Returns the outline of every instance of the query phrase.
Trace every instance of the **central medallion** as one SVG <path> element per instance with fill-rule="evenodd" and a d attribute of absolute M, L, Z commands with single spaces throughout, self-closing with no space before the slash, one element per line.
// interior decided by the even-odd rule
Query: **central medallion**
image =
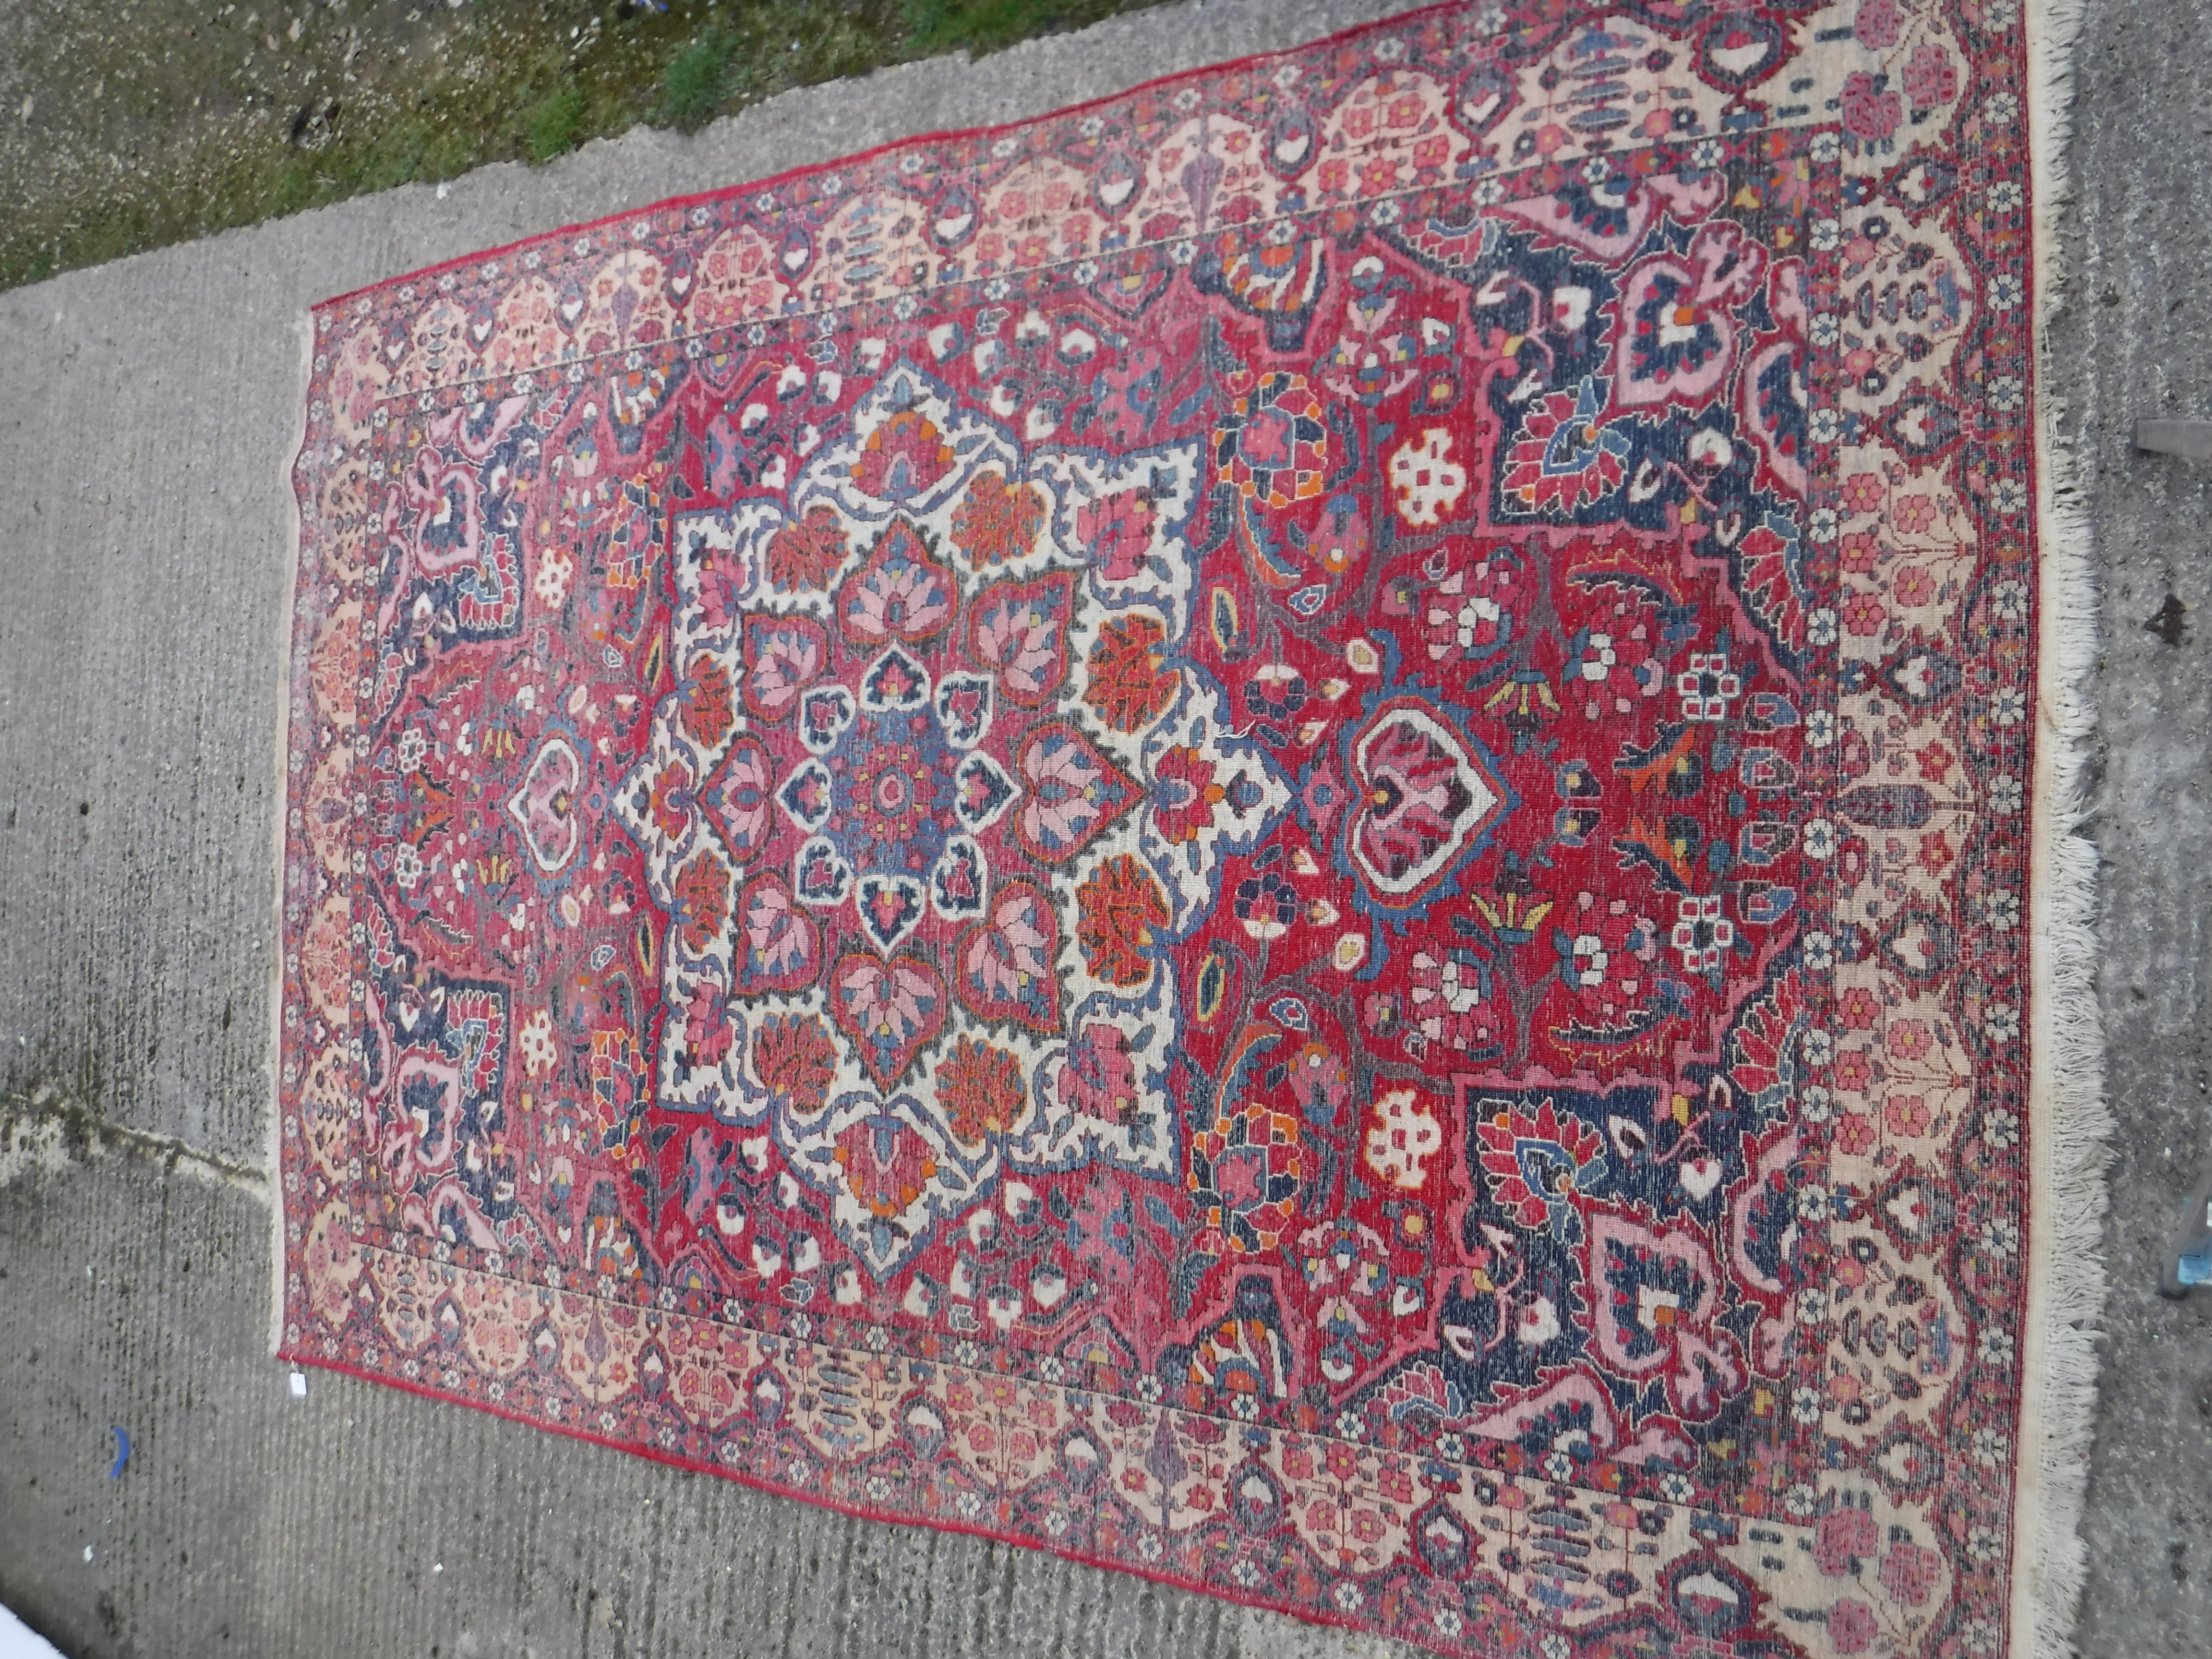
<path fill-rule="evenodd" d="M 964 921 L 980 911 L 984 896 L 982 854 L 966 831 L 982 827 L 975 804 L 989 799 L 1000 810 L 1018 791 L 994 761 L 974 749 L 991 722 L 989 682 L 953 675 L 935 687 L 927 671 L 901 647 L 882 652 L 860 677 L 858 703 L 842 697 L 817 713 L 809 741 L 820 752 L 793 771 L 777 796 L 792 822 L 805 836 L 796 862 L 797 890 L 804 902 L 827 908 L 855 899 L 863 933 L 885 951 L 910 933 L 933 904 L 946 921 Z"/>

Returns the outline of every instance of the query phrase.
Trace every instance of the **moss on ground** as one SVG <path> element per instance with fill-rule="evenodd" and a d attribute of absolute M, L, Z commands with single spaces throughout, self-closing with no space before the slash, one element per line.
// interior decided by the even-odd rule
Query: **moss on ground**
<path fill-rule="evenodd" d="M 568 0 L 340 0 L 271 7 L 145 0 L 138 5 L 83 9 L 35 41 L 15 40 L 19 69 L 0 80 L 0 95 L 20 106 L 18 130 L 0 138 L 1 288 L 398 185 L 443 179 L 495 161 L 547 161 L 585 143 L 644 123 L 689 131 L 784 90 L 957 49 L 981 52 L 1158 2 L 1150 0 L 671 0 L 665 7 Z"/>

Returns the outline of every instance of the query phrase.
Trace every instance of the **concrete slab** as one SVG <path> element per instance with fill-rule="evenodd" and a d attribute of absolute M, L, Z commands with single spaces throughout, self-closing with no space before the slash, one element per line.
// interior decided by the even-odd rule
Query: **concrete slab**
<path fill-rule="evenodd" d="M 267 1352 L 270 1215 L 261 1181 L 278 675 L 306 305 L 386 276 L 560 225 L 853 152 L 910 133 L 1033 116 L 1164 73 L 1302 41 L 1404 7 L 1389 0 L 1207 0 L 966 63 L 945 59 L 781 98 L 690 139 L 640 130 L 541 170 L 502 166 L 0 294 L 0 1598 L 70 1655 L 1377 1655 L 1384 1647 L 980 1540 L 858 1522 L 343 1376 L 315 1372 L 301 1401 Z M 132 1459 L 113 1480 L 114 1425 L 132 1437 Z"/>
<path fill-rule="evenodd" d="M 2075 131 L 2071 156 L 2077 204 L 2064 228 L 2072 294 L 2052 336 L 2053 385 L 2068 398 L 2105 587 L 2103 648 L 2094 683 L 2104 759 L 2091 829 L 2104 853 L 2102 988 L 2117 1132 L 2106 1256 L 2112 1282 L 2085 1536 L 2092 1570 L 2075 1638 L 2087 1659 L 2179 1659 L 2212 1649 L 2212 1297 L 2166 1303 L 2155 1294 L 2161 1250 L 2212 1142 L 2212 1035 L 2206 1027 L 2207 950 L 2212 943 L 2212 805 L 2205 774 L 2212 716 L 2212 465 L 2134 451 L 2133 421 L 2212 415 L 2212 202 L 2203 189 L 2200 157 L 2212 124 L 2212 84 L 2173 70 L 2212 51 L 2212 4 L 2093 3 L 2075 62 Z"/>

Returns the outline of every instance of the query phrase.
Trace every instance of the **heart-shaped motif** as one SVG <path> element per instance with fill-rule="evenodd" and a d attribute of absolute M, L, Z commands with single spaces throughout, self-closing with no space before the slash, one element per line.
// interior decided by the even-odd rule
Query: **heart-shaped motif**
<path fill-rule="evenodd" d="M 986 588 L 969 606 L 969 652 L 974 660 L 996 672 L 1000 688 L 1010 701 L 1034 708 L 1051 700 L 1066 677 L 1068 664 L 1068 630 L 1073 616 L 1075 574 L 1059 571 L 1030 582 L 1000 582 Z"/>
<path fill-rule="evenodd" d="M 812 984 L 821 965 L 819 926 L 796 906 L 791 889 L 779 872 L 764 872 L 746 884 L 735 910 L 737 989 L 746 994 L 765 990 L 797 991 Z"/>
<path fill-rule="evenodd" d="M 1025 797 L 1013 820 L 1013 836 L 1025 852 L 1044 862 L 1059 864 L 1076 856 L 1112 823 L 1141 799 L 1137 786 L 1083 733 L 1066 721 L 1053 721 L 1032 730 L 1018 757 L 1018 783 Z"/>
<path fill-rule="evenodd" d="M 827 753 L 855 717 L 855 706 L 851 692 L 842 686 L 832 686 L 809 691 L 801 706 L 800 737 L 808 749 L 818 754 Z"/>
<path fill-rule="evenodd" d="M 1680 1166 L 1679 1176 L 1682 1186 L 1694 1201 L 1701 1201 L 1709 1197 L 1722 1179 L 1724 1167 L 1717 1158 L 1707 1157 L 1684 1160 Z"/>
<path fill-rule="evenodd" d="M 1111 150 L 1096 171 L 1094 187 L 1097 202 L 1109 214 L 1118 213 L 1129 201 L 1143 180 L 1143 171 L 1125 150 Z"/>
<path fill-rule="evenodd" d="M 905 938 L 922 919 L 925 911 L 927 894 L 923 883 L 908 875 L 871 872 L 860 878 L 856 903 L 866 934 L 881 949 L 888 951 Z"/>
<path fill-rule="evenodd" d="M 834 808 L 834 786 L 829 771 L 819 761 L 809 759 L 793 771 L 777 792 L 775 798 L 800 830 L 811 832 L 821 827 Z"/>
<path fill-rule="evenodd" d="M 1480 137 L 1494 125 L 1512 99 L 1513 80 L 1499 65 L 1483 64 L 1472 70 L 1462 79 L 1456 92 L 1455 111 L 1458 125 L 1471 134 Z"/>
<path fill-rule="evenodd" d="M 970 674 L 947 675 L 937 687 L 934 702 L 938 720 L 948 742 L 956 749 L 970 749 L 980 742 L 989 726 L 993 711 L 993 683 L 984 677 Z"/>
<path fill-rule="evenodd" d="M 987 920 L 966 930 L 957 951 L 957 981 L 963 1001 L 976 1014 L 987 1019 L 1006 1018 L 1042 1033 L 1057 1033 L 1062 1027 L 1060 985 L 1055 968 L 1060 941 L 1059 919 L 1044 891 L 1027 881 L 1003 884 L 993 896 Z"/>
<path fill-rule="evenodd" d="M 940 246 L 948 248 L 955 247 L 964 240 L 975 223 L 977 216 L 973 202 L 964 191 L 955 188 L 940 199 L 932 220 L 931 233 Z"/>
<path fill-rule="evenodd" d="M 548 738 L 534 757 L 520 786 L 505 804 L 505 811 L 519 829 L 526 849 L 541 875 L 558 875 L 576 855 L 583 831 L 573 811 L 574 797 L 583 779 L 583 767 L 576 751 L 565 736 L 556 733 Z"/>
<path fill-rule="evenodd" d="M 802 903 L 828 909 L 842 903 L 851 890 L 854 878 L 851 866 L 830 840 L 818 835 L 802 845 L 793 864 L 794 892 Z"/>
<path fill-rule="evenodd" d="M 1741 78 L 1766 58 L 1771 49 L 1770 42 L 1756 38 L 1736 38 L 1728 44 L 1714 46 L 1711 53 L 1712 60 L 1734 77 Z"/>
<path fill-rule="evenodd" d="M 979 846 L 966 836 L 951 838 L 931 873 L 930 902 L 939 915 L 950 921 L 965 921 L 982 913 L 988 888 L 988 868 Z"/>
<path fill-rule="evenodd" d="M 933 967 L 908 954 L 885 961 L 869 952 L 855 952 L 842 957 L 832 974 L 831 1014 L 836 1027 L 855 1044 L 859 1060 L 879 1090 L 890 1090 L 904 1075 L 921 1050 L 935 1040 L 944 1024 L 945 1003 L 942 981 Z"/>
<path fill-rule="evenodd" d="M 980 831 L 996 821 L 1018 793 L 1012 782 L 988 755 L 979 750 L 968 756 L 955 771 L 953 811 L 959 821 L 969 830 Z"/>
<path fill-rule="evenodd" d="M 807 687 L 821 674 L 829 659 L 828 639 L 820 623 L 806 617 L 755 614 L 745 617 L 743 633 L 745 672 L 743 677 L 744 699 L 747 711 L 765 722 L 787 719 Z"/>
<path fill-rule="evenodd" d="M 1792 53 L 1792 46 L 1783 29 L 1769 19 L 1732 9 L 1712 19 L 1699 41 L 1700 68 L 1706 79 L 1721 87 L 1745 88 L 1772 75 Z"/>
<path fill-rule="evenodd" d="M 773 759 L 759 740 L 747 734 L 737 739 L 700 794 L 700 805 L 720 832 L 734 861 L 743 863 L 758 856 L 772 838 L 775 830 L 769 811 L 774 771 Z"/>

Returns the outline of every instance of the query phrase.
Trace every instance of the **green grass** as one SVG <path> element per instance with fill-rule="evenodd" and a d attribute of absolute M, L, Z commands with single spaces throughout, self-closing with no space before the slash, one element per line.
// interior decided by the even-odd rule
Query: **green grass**
<path fill-rule="evenodd" d="M 928 56 L 963 49 L 977 55 L 1004 48 L 1036 35 L 1085 26 L 1132 8 L 1111 0 L 904 0 L 901 16 L 909 46 L 915 56 Z"/>
<path fill-rule="evenodd" d="M 376 96 L 339 73 L 344 8 L 295 46 L 301 72 L 339 103 L 326 140 L 312 150 L 291 143 L 301 85 L 274 93 L 241 72 L 233 41 L 217 39 L 204 4 L 155 0 L 130 18 L 107 15 L 104 58 L 58 52 L 38 92 L 43 107 L 82 110 L 89 96 L 125 131 L 138 167 L 79 166 L 74 189 L 21 202 L 0 221 L 0 288 L 404 184 L 445 179 L 493 161 L 548 161 L 595 137 L 617 136 L 639 122 L 688 131 L 777 93 L 951 50 L 993 51 L 1038 33 L 1079 26 L 1160 0 L 678 0 L 663 13 L 596 0 L 428 8 L 420 15 L 450 30 L 450 50 L 437 59 L 418 52 Z M 221 131 L 191 124 L 202 93 L 265 112 Z M 134 62 L 168 65 L 159 84 L 131 80 Z M 117 143 L 104 127 L 83 149 Z"/>
<path fill-rule="evenodd" d="M 732 63 L 739 45 L 735 36 L 716 30 L 681 51 L 669 64 L 663 78 L 664 114 L 668 124 L 686 133 L 697 131 L 721 112 Z"/>
<path fill-rule="evenodd" d="M 525 149 L 529 160 L 540 164 L 575 148 L 585 129 L 586 105 L 581 90 L 572 84 L 563 84 L 551 90 L 528 107 L 524 115 Z"/>

